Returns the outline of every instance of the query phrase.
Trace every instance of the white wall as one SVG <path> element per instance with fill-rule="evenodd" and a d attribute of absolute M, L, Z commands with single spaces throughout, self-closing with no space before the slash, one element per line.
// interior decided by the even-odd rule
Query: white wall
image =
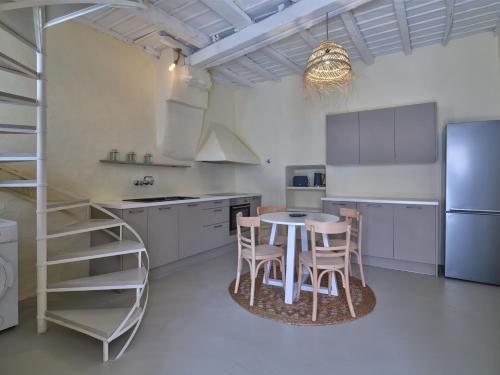
<path fill-rule="evenodd" d="M 113 148 L 118 148 L 123 159 L 128 151 L 136 151 L 140 160 L 145 152 L 151 152 L 155 162 L 169 161 L 157 153 L 155 134 L 155 89 L 158 60 L 136 48 L 125 44 L 76 22 L 69 22 L 49 29 L 47 34 L 48 120 L 48 185 L 60 187 L 96 201 L 136 196 L 179 194 L 195 194 L 219 191 L 232 191 L 236 188 L 234 166 L 196 163 L 190 168 L 165 168 L 106 165 L 98 162 Z M 35 293 L 35 249 L 34 204 L 24 202 L 11 194 L 1 193 L 0 216 L 18 220 L 21 228 L 20 269 L 21 276 L 20 291 L 22 299 Z M 232 89 L 215 85 L 210 92 L 208 109 L 205 114 L 204 133 L 208 132 L 211 122 L 222 123 L 231 128 L 235 123 L 234 100 Z M 34 82 L 0 72 L 0 89 L 24 95 L 34 96 Z M 0 33 L 0 50 L 15 56 L 27 63 L 34 65 L 33 53 L 4 33 Z M 33 110 L 20 107 L 0 105 L 0 121 L 34 124 Z M 34 150 L 35 145 L 31 136 L 0 136 L 0 152 Z M 134 187 L 131 181 L 141 179 L 146 175 L 153 175 L 157 181 L 153 187 Z M 55 278 L 68 277 L 68 272 L 57 270 L 53 273 Z M 29 165 L 15 165 L 21 170 L 30 171 Z M 86 273 L 86 267 L 81 267 L 75 272 Z"/>
<path fill-rule="evenodd" d="M 272 163 L 254 167 L 238 168 L 236 174 L 238 190 L 263 191 L 266 203 L 285 203 L 285 166 L 295 164 L 325 164 L 325 115 L 329 114 L 435 101 L 438 107 L 439 147 L 439 163 L 423 165 L 381 166 L 357 166 L 327 167 L 327 194 L 346 196 L 352 195 L 398 197 L 441 197 L 442 133 L 443 127 L 449 122 L 492 119 L 500 118 L 500 78 L 498 40 L 489 32 L 450 42 L 444 49 L 440 44 L 414 50 L 412 55 L 406 57 L 401 53 L 376 58 L 375 64 L 368 66 L 361 63 L 354 63 L 355 81 L 346 95 L 338 94 L 321 98 L 304 94 L 301 77 L 294 76 L 277 83 L 262 83 L 251 89 L 241 89 L 235 93 L 237 130 L 245 140 L 263 160 L 270 158 Z"/>

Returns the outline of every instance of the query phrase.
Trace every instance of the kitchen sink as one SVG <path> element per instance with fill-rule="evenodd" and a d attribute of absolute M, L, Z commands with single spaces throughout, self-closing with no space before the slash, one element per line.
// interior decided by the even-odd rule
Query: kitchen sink
<path fill-rule="evenodd" d="M 186 200 L 199 199 L 199 197 L 178 196 L 170 196 L 168 197 L 159 197 L 143 198 L 125 199 L 122 201 L 133 202 L 141 202 L 145 203 L 154 202 L 175 201 L 182 200 Z"/>

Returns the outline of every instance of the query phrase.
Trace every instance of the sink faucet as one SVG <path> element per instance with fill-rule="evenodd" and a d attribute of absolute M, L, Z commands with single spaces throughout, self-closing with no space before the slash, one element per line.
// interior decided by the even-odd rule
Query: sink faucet
<path fill-rule="evenodd" d="M 154 185 L 155 180 L 153 176 L 146 176 L 141 180 L 134 180 L 133 183 L 135 186 Z"/>

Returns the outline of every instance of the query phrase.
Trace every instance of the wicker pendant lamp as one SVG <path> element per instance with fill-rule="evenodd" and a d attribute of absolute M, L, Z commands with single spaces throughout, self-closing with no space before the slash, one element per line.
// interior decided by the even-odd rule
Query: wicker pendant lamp
<path fill-rule="evenodd" d="M 343 46 L 329 39 L 328 26 L 328 13 L 326 17 L 327 38 L 316 47 L 309 58 L 304 72 L 303 79 L 305 87 L 321 92 L 329 91 L 330 89 L 341 88 L 347 85 L 352 79 L 352 70 L 347 51 Z"/>

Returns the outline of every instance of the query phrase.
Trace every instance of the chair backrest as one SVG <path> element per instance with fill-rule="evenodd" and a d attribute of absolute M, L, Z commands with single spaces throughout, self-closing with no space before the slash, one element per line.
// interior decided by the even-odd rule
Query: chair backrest
<path fill-rule="evenodd" d="M 243 217 L 241 212 L 237 214 L 237 228 L 238 248 L 239 256 L 244 248 L 251 249 L 252 259 L 256 258 L 255 257 L 255 248 L 256 242 L 255 229 L 260 227 L 260 217 Z M 250 228 L 250 238 L 243 235 L 242 228 Z"/>
<path fill-rule="evenodd" d="M 362 216 L 361 212 L 355 209 L 351 208 L 340 208 L 340 216 L 345 218 L 346 221 L 350 224 L 351 224 L 351 234 L 359 239 L 359 242 L 362 232 Z M 356 223 L 357 227 L 353 225 Z"/>
<path fill-rule="evenodd" d="M 313 261 L 313 267 L 317 268 L 317 258 L 326 257 L 344 257 L 344 265 L 347 269 L 349 258 L 349 249 L 351 237 L 351 224 L 346 221 L 334 223 L 322 222 L 307 220 L 305 222 L 306 229 L 311 232 L 310 239 L 311 237 L 311 246 Z M 337 246 L 318 246 L 316 239 L 316 234 L 337 235 L 345 235 L 346 241 Z"/>
<path fill-rule="evenodd" d="M 261 206 L 257 207 L 257 214 L 260 215 L 268 213 L 281 212 L 285 212 L 287 211 L 287 207 L 285 206 Z"/>
<path fill-rule="evenodd" d="M 257 213 L 259 216 L 263 214 L 281 212 L 287 212 L 287 206 L 258 206 L 257 209 Z M 272 225 L 270 224 L 263 224 L 259 230 L 258 235 L 258 242 L 263 244 L 263 241 L 266 236 L 270 236 L 271 229 Z M 278 227 L 278 235 L 283 235 L 283 228 Z"/>

